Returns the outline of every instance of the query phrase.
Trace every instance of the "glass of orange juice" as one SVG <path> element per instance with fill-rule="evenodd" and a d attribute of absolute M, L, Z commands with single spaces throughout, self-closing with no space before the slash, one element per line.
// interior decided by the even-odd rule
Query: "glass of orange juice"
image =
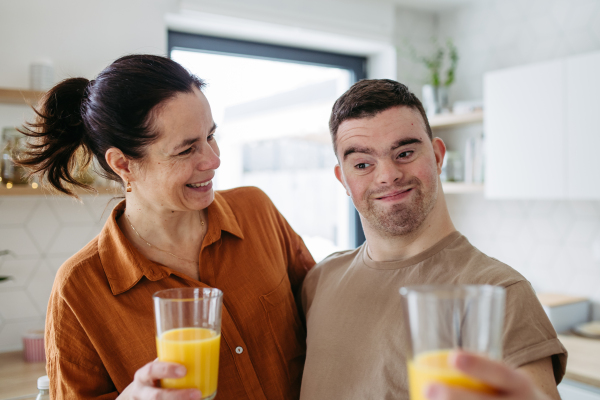
<path fill-rule="evenodd" d="M 157 332 L 156 340 L 158 357 L 160 361 L 179 363 L 187 368 L 187 374 L 181 379 L 161 379 L 161 387 L 165 388 L 184 389 L 195 388 L 200 390 L 204 399 L 212 399 L 216 396 L 218 375 L 221 331 L 222 300 L 223 294 L 219 289 L 209 288 L 176 288 L 157 292 L 153 295 Z"/>
<path fill-rule="evenodd" d="M 451 352 L 458 349 L 481 355 L 500 362 L 502 355 L 502 339 L 504 315 L 505 293 L 504 288 L 488 285 L 426 285 L 420 286 L 404 287 L 400 289 L 406 324 L 411 342 L 408 366 L 410 400 L 426 400 L 425 393 L 426 387 L 432 383 L 440 383 L 485 393 L 494 393 L 494 389 L 479 381 L 451 367 L 448 359 Z"/>

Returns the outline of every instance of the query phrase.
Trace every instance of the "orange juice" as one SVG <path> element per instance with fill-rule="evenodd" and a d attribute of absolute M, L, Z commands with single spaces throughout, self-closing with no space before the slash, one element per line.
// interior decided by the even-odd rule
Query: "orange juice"
<path fill-rule="evenodd" d="M 423 353 L 415 357 L 416 358 L 408 363 L 409 384 L 411 400 L 427 400 L 424 392 L 427 385 L 433 383 L 441 383 L 446 385 L 459 387 L 478 392 L 491 394 L 495 393 L 494 389 L 483 383 L 470 377 L 459 371 L 453 368 L 448 364 L 448 360 L 451 350 L 442 350 Z"/>
<path fill-rule="evenodd" d="M 213 330 L 201 328 L 182 328 L 167 331 L 157 338 L 157 345 L 158 357 L 160 361 L 172 362 L 184 365 L 188 371 L 185 377 L 177 379 L 161 379 L 161 387 L 181 389 L 186 388 L 196 388 L 200 390 L 204 398 L 208 397 L 215 393 L 217 388 L 218 369 L 219 365 L 220 335 Z"/>

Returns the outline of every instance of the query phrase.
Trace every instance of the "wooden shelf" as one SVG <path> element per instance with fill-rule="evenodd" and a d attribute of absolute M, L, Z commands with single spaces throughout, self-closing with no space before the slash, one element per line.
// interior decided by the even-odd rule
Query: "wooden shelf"
<path fill-rule="evenodd" d="M 22 89 L 14 89 L 0 88 L 0 103 L 8 104 L 25 105 L 35 105 L 45 92 L 41 91 L 37 91 Z"/>
<path fill-rule="evenodd" d="M 442 128 L 458 126 L 475 123 L 479 123 L 483 122 L 483 111 L 476 111 L 476 112 L 461 114 L 451 114 L 453 113 L 435 115 L 429 119 L 430 126 L 432 129 L 437 128 Z"/>
<path fill-rule="evenodd" d="M 35 189 L 28 185 L 15 185 L 8 190 L 3 183 L 0 187 L 0 197 L 3 196 L 65 196 L 65 195 L 56 193 L 39 187 Z M 121 188 L 109 186 L 98 186 L 94 188 L 98 191 L 98 195 L 122 195 L 123 193 Z M 74 191 L 79 195 L 95 195 L 95 192 L 89 192 L 78 188 Z"/>
<path fill-rule="evenodd" d="M 442 185 L 445 194 L 458 194 L 479 193 L 483 193 L 484 189 L 484 184 L 468 184 L 461 182 L 443 182 Z"/>

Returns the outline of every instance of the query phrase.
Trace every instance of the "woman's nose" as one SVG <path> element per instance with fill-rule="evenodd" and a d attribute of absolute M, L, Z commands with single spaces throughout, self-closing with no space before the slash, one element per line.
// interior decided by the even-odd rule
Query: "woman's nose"
<path fill-rule="evenodd" d="M 220 160 L 218 148 L 214 149 L 211 145 L 206 144 L 202 151 L 200 155 L 201 159 L 199 163 L 197 168 L 200 170 L 212 170 L 217 169 L 220 165 Z"/>

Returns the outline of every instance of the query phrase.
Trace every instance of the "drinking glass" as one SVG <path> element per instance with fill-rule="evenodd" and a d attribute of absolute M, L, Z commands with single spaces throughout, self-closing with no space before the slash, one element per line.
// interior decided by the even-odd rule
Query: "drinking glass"
<path fill-rule="evenodd" d="M 451 351 L 459 349 L 480 355 L 499 362 L 502 357 L 502 340 L 505 298 L 505 290 L 500 287 L 485 285 L 425 285 L 421 286 L 404 287 L 400 289 L 406 322 L 411 343 L 408 361 L 409 387 L 411 400 L 425 400 L 424 392 L 427 385 L 433 383 L 441 383 L 451 386 L 456 386 L 485 393 L 494 393 L 493 388 L 449 366 L 448 358 Z"/>
<path fill-rule="evenodd" d="M 153 295 L 157 332 L 156 336 L 158 357 L 160 361 L 177 363 L 186 366 L 187 374 L 182 378 L 161 380 L 161 387 L 181 389 L 188 388 L 198 388 L 202 393 L 203 399 L 212 399 L 216 396 L 219 362 L 219 357 L 221 330 L 222 300 L 223 293 L 219 289 L 209 288 L 176 288 L 157 292 Z"/>

